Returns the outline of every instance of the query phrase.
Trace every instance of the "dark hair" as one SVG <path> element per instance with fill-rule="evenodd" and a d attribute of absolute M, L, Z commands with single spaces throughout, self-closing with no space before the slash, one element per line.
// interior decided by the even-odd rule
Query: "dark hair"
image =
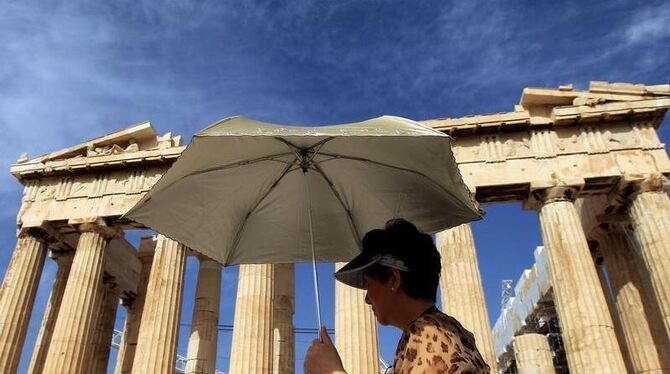
<path fill-rule="evenodd" d="M 430 235 L 420 232 L 415 225 L 405 219 L 392 219 L 387 222 L 384 229 L 377 229 L 369 231 L 362 240 L 363 252 L 388 254 L 403 261 L 410 271 L 400 271 L 402 289 L 410 298 L 424 299 L 435 302 L 441 266 L 439 253 Z M 386 282 L 390 275 L 390 268 L 379 264 L 375 264 L 365 269 L 365 274 L 372 278 L 381 282 Z"/>

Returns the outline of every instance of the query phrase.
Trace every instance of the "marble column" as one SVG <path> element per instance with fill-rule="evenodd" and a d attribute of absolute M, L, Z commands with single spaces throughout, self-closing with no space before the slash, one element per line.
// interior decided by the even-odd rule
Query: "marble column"
<path fill-rule="evenodd" d="M 44 366 L 44 372 L 52 374 L 90 374 L 93 357 L 94 339 L 99 316 L 99 311 L 104 294 L 104 290 L 101 286 L 103 271 L 104 251 L 110 238 L 121 235 L 118 230 L 97 224 L 82 224 L 80 228 L 81 233 L 64 293 Z"/>
<path fill-rule="evenodd" d="M 295 294 L 294 275 L 294 264 L 276 264 L 274 271 L 274 280 L 273 323 L 274 327 L 273 346 L 273 374 L 293 374 L 295 371 L 295 339 L 293 322 Z"/>
<path fill-rule="evenodd" d="M 28 371 L 31 374 L 39 374 L 43 372 L 44 364 L 53 332 L 53 330 L 61 303 L 66 284 L 70 271 L 74 255 L 74 251 L 66 251 L 51 254 L 57 263 L 58 267 L 47 305 L 45 309 L 39 333 L 33 351 Z"/>
<path fill-rule="evenodd" d="M 378 334 L 375 316 L 370 306 L 365 301 L 366 291 L 348 286 L 336 280 L 335 285 L 335 343 L 343 363 L 345 369 L 348 373 L 371 374 L 378 374 L 380 370 Z M 336 272 L 346 263 L 337 263 L 335 267 Z"/>
<path fill-rule="evenodd" d="M 617 307 L 607 279 L 608 279 L 608 272 L 607 267 L 604 263 L 602 257 L 596 257 L 594 262 L 601 286 L 607 303 L 609 314 L 612 320 L 616 337 L 622 357 L 628 373 L 633 373 L 634 371 L 633 366 L 624 335 L 622 324 L 617 311 Z"/>
<path fill-rule="evenodd" d="M 555 187 L 535 192 L 536 198 L 542 202 L 539 215 L 546 252 L 549 274 L 570 372 L 575 373 L 625 373 L 626 369 L 615 333 L 613 324 L 584 233 L 573 200 L 576 195 L 576 190 L 565 187 Z"/>
<path fill-rule="evenodd" d="M 654 293 L 659 305 L 667 335 L 670 336 L 670 280 L 670 200 L 668 196 L 668 180 L 660 174 L 655 174 L 635 186 L 635 192 L 630 196 L 629 214 L 643 261 L 649 272 Z"/>
<path fill-rule="evenodd" d="M 45 233 L 38 229 L 31 229 L 20 232 L 16 246 L 5 274 L 4 280 L 0 289 L 0 373 L 13 373 L 17 370 L 35 298 L 47 251 L 45 239 Z"/>
<path fill-rule="evenodd" d="M 440 285 L 442 308 L 445 313 L 454 317 L 468 330 L 472 332 L 475 338 L 477 347 L 493 373 L 497 373 L 497 364 L 493 346 L 493 341 L 490 322 L 483 289 L 473 234 L 469 224 L 464 224 L 441 232 L 436 235 L 436 245 L 440 253 L 442 268 L 440 278 Z"/>
<path fill-rule="evenodd" d="M 245 374 L 249 373 L 268 374 L 272 372 L 273 350 L 273 294 L 274 264 L 254 264 L 250 265 L 240 265 L 233 331 L 231 357 L 229 374 Z"/>
<path fill-rule="evenodd" d="M 99 313 L 100 315 L 96 332 L 96 338 L 93 361 L 91 372 L 93 374 L 105 374 L 107 370 L 109 359 L 112 338 L 117 310 L 119 303 L 119 296 L 114 289 L 115 284 L 105 282 L 100 286 L 103 288 L 104 296 Z"/>
<path fill-rule="evenodd" d="M 614 299 L 631 363 L 633 373 L 657 373 L 670 372 L 670 347 L 665 340 L 665 344 L 660 344 L 654 340 L 654 329 L 658 330 L 656 335 L 665 333 L 663 326 L 651 326 L 647 316 L 644 286 L 637 266 L 640 262 L 637 253 L 631 247 L 623 228 L 617 225 L 605 224 L 597 239 L 600 243 L 601 253 L 608 271 L 609 280 L 613 291 Z"/>
<path fill-rule="evenodd" d="M 541 334 L 528 333 L 526 334 L 515 336 L 513 340 L 513 347 L 517 368 L 519 374 L 555 374 L 552 355 L 546 336 Z"/>
<path fill-rule="evenodd" d="M 126 320 L 124 324 L 123 334 L 117 358 L 115 370 L 115 374 L 127 374 L 131 373 L 137 344 L 142 313 L 144 307 L 147 288 L 154 254 L 157 241 L 155 237 L 142 237 L 138 253 L 138 257 L 142 265 L 138 284 L 136 297 L 132 300 L 128 299 L 121 301 L 126 309 Z"/>
<path fill-rule="evenodd" d="M 186 249 L 183 245 L 164 236 L 159 234 L 152 264 L 140 326 L 135 355 L 132 369 L 132 373 L 139 374 L 150 373 L 154 374 L 169 373 L 174 373 L 178 338 L 186 260 Z"/>
<path fill-rule="evenodd" d="M 220 264 L 212 260 L 200 259 L 200 263 L 192 319 L 191 330 L 187 352 L 186 374 L 214 374 L 216 366 L 216 361 L 221 283 L 221 276 L 222 268 Z"/>

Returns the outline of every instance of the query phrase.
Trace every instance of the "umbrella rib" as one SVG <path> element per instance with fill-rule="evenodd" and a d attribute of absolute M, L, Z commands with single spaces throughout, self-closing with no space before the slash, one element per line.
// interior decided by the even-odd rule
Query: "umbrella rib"
<path fill-rule="evenodd" d="M 292 163 L 286 166 L 279 177 L 275 180 L 268 190 L 260 197 L 246 215 L 241 224 L 239 229 L 237 230 L 225 262 L 227 265 L 231 255 L 234 251 L 239 243 L 241 235 L 245 228 L 249 217 L 251 216 L 256 209 L 274 189 L 283 178 L 291 171 L 291 167 L 298 161 L 298 158 L 295 158 Z"/>
<path fill-rule="evenodd" d="M 321 164 L 327 161 L 330 161 L 338 158 L 339 157 L 334 157 L 330 156 L 332 157 L 322 159 L 319 161 L 315 162 L 315 164 Z M 319 155 L 324 155 L 322 154 L 321 154 Z"/>
<path fill-rule="evenodd" d="M 214 171 L 222 170 L 256 163 L 264 161 L 275 161 L 279 162 L 286 163 L 285 161 L 275 159 L 276 157 L 280 157 L 289 155 L 294 154 L 291 152 L 286 152 L 282 153 L 279 153 L 267 156 L 260 157 L 255 159 L 249 160 L 240 161 L 223 165 L 196 171 L 188 174 L 181 178 L 185 178 Z M 289 165 L 293 165 L 295 161 Z"/>
<path fill-rule="evenodd" d="M 323 145 L 328 142 L 336 138 L 334 136 L 330 136 L 316 143 L 308 148 L 308 150 L 310 150 L 314 148 L 319 147 L 315 152 L 319 153 L 318 152 Z"/>
<path fill-rule="evenodd" d="M 283 138 L 279 137 L 274 137 L 275 140 L 279 141 L 284 144 L 287 145 L 292 152 L 294 154 L 299 158 L 301 157 L 300 152 L 300 148 L 288 141 Z"/>
<path fill-rule="evenodd" d="M 377 165 L 414 174 L 422 177 L 431 182 L 441 190 L 451 197 L 456 201 L 459 201 L 460 199 L 433 179 L 420 172 L 410 169 L 396 166 L 360 157 L 339 155 L 326 153 L 321 153 L 321 155 L 330 156 L 330 159 L 319 162 L 322 163 L 326 161 L 330 161 L 336 159 L 347 159 L 356 161 L 367 162 Z"/>
<path fill-rule="evenodd" d="M 293 151 L 296 156 L 301 156 L 301 151 L 308 151 L 318 147 L 318 148 L 314 153 L 310 159 L 310 162 L 314 157 L 326 143 L 336 138 L 335 136 L 330 136 L 312 145 L 307 148 L 303 149 L 285 139 L 281 137 L 273 137 L 277 140 L 283 143 L 289 147 Z"/>
<path fill-rule="evenodd" d="M 316 156 L 320 151 L 323 146 L 329 141 L 335 139 L 335 137 L 329 137 L 313 145 L 313 146 L 309 148 L 312 149 L 316 148 L 316 150 L 314 151 L 309 159 L 310 164 Z"/>
<path fill-rule="evenodd" d="M 354 222 L 353 215 L 344 202 L 343 198 L 335 188 L 333 183 L 327 176 L 324 171 L 320 168 L 318 164 L 314 164 L 314 170 L 316 170 L 327 183 L 329 187 L 339 202 L 346 213 L 349 221 L 350 227 L 356 239 L 356 242 L 360 247 L 361 243 L 361 238 L 359 233 Z"/>

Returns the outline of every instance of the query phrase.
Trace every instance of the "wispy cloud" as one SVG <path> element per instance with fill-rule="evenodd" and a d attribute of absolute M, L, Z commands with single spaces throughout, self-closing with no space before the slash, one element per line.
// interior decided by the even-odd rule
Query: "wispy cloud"
<path fill-rule="evenodd" d="M 628 44 L 649 43 L 653 43 L 670 37 L 670 3 L 664 2 L 659 5 L 647 8 L 642 8 L 635 12 L 629 25 L 625 30 L 625 36 Z"/>
<path fill-rule="evenodd" d="M 0 23 L 0 52 L 4 57 L 5 63 L 0 76 L 3 83 L 1 91 L 3 97 L 0 101 L 0 121 L 10 137 L 3 137 L 4 157 L 17 157 L 18 147 L 30 146 L 35 151 L 54 143 L 62 142 L 88 130 L 99 131 L 106 111 L 102 103 L 95 100 L 114 83 L 114 79 L 105 73 L 106 61 L 110 56 L 105 51 L 114 38 L 114 30 L 108 22 L 64 9 L 38 9 L 31 3 L 10 2 L 2 8 Z M 63 131 L 70 126 L 71 131 Z"/>

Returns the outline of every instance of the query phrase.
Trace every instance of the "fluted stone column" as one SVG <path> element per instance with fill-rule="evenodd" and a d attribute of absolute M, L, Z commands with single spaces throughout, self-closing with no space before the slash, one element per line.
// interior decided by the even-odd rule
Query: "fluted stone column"
<path fill-rule="evenodd" d="M 270 264 L 255 264 L 251 265 L 240 265 L 239 272 L 238 288 L 236 302 L 229 374 L 245 374 L 249 373 L 268 374 L 272 372 L 273 350 L 273 290 L 274 266 Z"/>
<path fill-rule="evenodd" d="M 114 327 L 115 319 L 119 303 L 119 296 L 114 289 L 115 285 L 110 283 L 102 283 L 104 298 L 101 304 L 100 315 L 96 332 L 96 340 L 91 374 L 105 374 L 108 366 L 111 344 Z"/>
<path fill-rule="evenodd" d="M 14 251 L 6 272 L 4 280 L 0 289 L 0 373 L 14 373 L 17 369 L 26 335 L 27 329 L 42 271 L 47 250 L 44 233 L 37 229 L 24 230 L 20 234 Z"/>
<path fill-rule="evenodd" d="M 28 372 L 31 374 L 39 374 L 43 372 L 44 364 L 53 332 L 53 330 L 61 303 L 66 284 L 70 271 L 74 255 L 74 251 L 58 252 L 52 255 L 58 265 L 58 269 L 54 281 L 46 308 L 43 317 L 39 333 L 33 351 Z"/>
<path fill-rule="evenodd" d="M 126 308 L 126 320 L 124 324 L 124 328 L 116 363 L 115 374 L 127 374 L 131 373 L 136 350 L 142 313 L 144 306 L 153 258 L 157 241 L 155 237 L 144 237 L 141 240 L 138 252 L 138 258 L 142 264 L 137 289 L 137 296 L 132 300 L 123 300 L 123 304 Z"/>
<path fill-rule="evenodd" d="M 274 328 L 273 347 L 273 374 L 293 374 L 295 371 L 295 339 L 293 322 L 295 294 L 294 275 L 294 264 L 274 264 L 274 274 L 275 278 L 274 282 L 273 321 Z"/>
<path fill-rule="evenodd" d="M 552 355 L 546 336 L 541 334 L 528 333 L 514 337 L 513 342 L 513 347 L 517 368 L 519 374 L 555 374 Z"/>
<path fill-rule="evenodd" d="M 120 233 L 108 227 L 92 224 L 85 224 L 80 227 L 81 233 L 62 300 L 44 367 L 44 372 L 52 374 L 87 374 L 91 372 L 95 334 L 99 316 L 100 305 L 103 300 L 104 290 L 101 286 L 103 271 L 104 251 L 110 238 Z"/>
<path fill-rule="evenodd" d="M 618 314 L 615 300 L 608 283 L 608 271 L 601 256 L 594 260 L 594 263 L 605 298 L 607 304 L 610 317 L 612 320 L 618 345 L 628 373 L 633 373 L 634 371 L 623 330 L 622 324 Z"/>
<path fill-rule="evenodd" d="M 640 250 L 641 256 L 649 272 L 654 293 L 658 301 L 667 335 L 670 336 L 670 276 L 670 200 L 668 196 L 668 181 L 661 174 L 651 176 L 646 180 L 636 186 L 636 191 L 631 197 L 629 208 L 629 215 L 631 219 Z"/>
<path fill-rule="evenodd" d="M 494 349 L 490 322 L 483 289 L 473 234 L 469 224 L 464 224 L 441 232 L 436 235 L 436 244 L 441 256 L 441 263 L 442 267 L 440 281 L 442 308 L 445 313 L 454 317 L 468 330 L 472 332 L 475 338 L 477 347 L 493 373 L 497 373 L 497 364 Z"/>
<path fill-rule="evenodd" d="M 631 247 L 623 228 L 612 225 L 606 225 L 607 229 L 601 231 L 597 239 L 600 243 L 602 256 L 607 267 L 609 279 L 614 295 L 614 300 L 621 324 L 626 345 L 631 362 L 633 373 L 657 373 L 670 372 L 670 347 L 667 343 L 663 344 L 654 340 L 654 329 L 658 330 L 656 334 L 665 332 L 663 326 L 652 326 L 647 317 L 644 285 L 637 267 L 640 263 L 637 253 Z"/>
<path fill-rule="evenodd" d="M 371 374 L 376 374 L 380 373 L 379 356 L 378 332 L 375 317 L 370 305 L 365 302 L 365 291 L 348 286 L 336 280 L 335 285 L 335 344 L 342 360 L 345 369 L 348 373 Z M 346 263 L 336 263 L 336 271 L 343 267 Z"/>
<path fill-rule="evenodd" d="M 200 259 L 200 264 L 194 305 L 193 309 L 192 322 L 187 354 L 186 374 L 214 374 L 216 365 L 219 311 L 221 284 L 221 274 L 222 268 L 220 264 L 212 260 Z"/>
<path fill-rule="evenodd" d="M 549 272 L 569 367 L 571 373 L 622 373 L 627 371 L 620 351 L 607 305 L 580 221 L 573 200 L 576 194 L 575 190 L 563 187 L 555 187 L 541 191 L 536 191 L 536 196 L 542 203 L 539 214 L 543 237 L 545 245 Z"/>
<path fill-rule="evenodd" d="M 186 259 L 186 249 L 183 245 L 164 236 L 159 234 L 151 269 L 141 321 L 137 345 L 132 369 L 132 373 L 139 374 L 149 373 L 157 374 L 174 372 L 182 301 Z"/>

